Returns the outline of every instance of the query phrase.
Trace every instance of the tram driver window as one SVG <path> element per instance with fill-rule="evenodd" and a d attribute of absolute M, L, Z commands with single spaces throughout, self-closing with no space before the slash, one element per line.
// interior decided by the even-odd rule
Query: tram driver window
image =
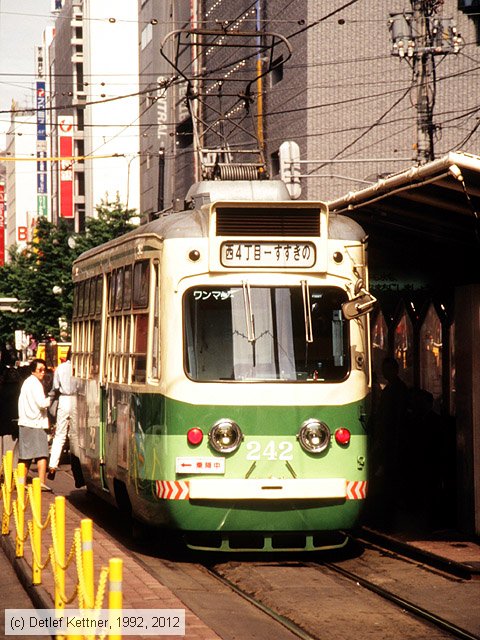
<path fill-rule="evenodd" d="M 293 287 L 250 287 L 247 292 L 241 287 L 196 287 L 185 293 L 185 366 L 187 374 L 194 380 L 243 380 L 300 381 L 341 381 L 348 374 L 350 365 L 348 323 L 342 316 L 341 306 L 347 299 L 346 292 L 334 287 L 311 287 L 309 303 L 306 311 L 301 286 Z M 306 313 L 311 317 L 312 334 L 306 332 Z M 252 312 L 246 312 L 246 305 Z"/>

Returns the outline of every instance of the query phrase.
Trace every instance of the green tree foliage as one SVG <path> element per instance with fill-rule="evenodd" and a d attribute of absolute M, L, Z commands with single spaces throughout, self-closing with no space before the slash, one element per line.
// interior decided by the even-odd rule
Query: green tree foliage
<path fill-rule="evenodd" d="M 22 252 L 15 247 L 11 249 L 9 262 L 0 269 L 0 297 L 13 297 L 18 299 L 19 313 L 8 313 L 0 314 L 0 342 L 12 340 L 15 329 L 22 329 L 28 334 L 32 334 L 40 340 L 50 336 L 59 339 L 59 318 L 65 319 L 68 324 L 68 335 L 70 331 L 73 299 L 72 263 L 82 252 L 125 233 L 135 227 L 130 221 L 135 214 L 134 210 L 124 208 L 117 197 L 114 202 L 103 201 L 97 208 L 97 217 L 87 217 L 85 232 L 74 236 L 70 233 L 67 223 L 61 219 L 57 227 L 43 218 L 38 218 L 33 239 Z"/>
<path fill-rule="evenodd" d="M 119 199 L 118 193 L 115 202 L 110 202 L 106 199 L 102 201 L 101 205 L 96 207 L 97 216 L 87 218 L 86 223 L 86 230 L 84 234 L 78 234 L 75 238 L 75 258 L 85 251 L 108 241 L 121 235 L 134 228 L 137 225 L 132 224 L 131 219 L 137 215 L 135 210 L 131 209 L 125 209 Z"/>

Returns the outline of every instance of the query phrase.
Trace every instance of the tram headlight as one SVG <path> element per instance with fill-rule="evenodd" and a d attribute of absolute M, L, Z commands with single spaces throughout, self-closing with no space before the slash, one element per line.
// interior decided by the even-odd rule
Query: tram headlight
<path fill-rule="evenodd" d="M 315 419 L 309 419 L 303 423 L 297 437 L 304 450 L 311 453 L 320 453 L 326 449 L 330 441 L 330 430 L 326 424 Z"/>
<path fill-rule="evenodd" d="M 238 449 L 243 438 L 243 435 L 239 426 L 231 420 L 227 419 L 221 419 L 213 425 L 208 435 L 209 443 L 214 450 L 220 453 L 230 453 Z"/>

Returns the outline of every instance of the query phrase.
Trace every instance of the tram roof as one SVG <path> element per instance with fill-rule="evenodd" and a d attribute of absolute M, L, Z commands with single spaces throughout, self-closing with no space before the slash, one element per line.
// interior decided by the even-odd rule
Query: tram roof
<path fill-rule="evenodd" d="M 473 245 L 477 243 L 476 232 L 480 208 L 480 156 L 457 152 L 451 152 L 439 159 L 380 179 L 375 183 L 358 191 L 350 192 L 339 198 L 327 203 L 330 212 L 347 215 L 356 220 L 368 230 L 374 229 L 381 234 L 403 233 L 447 243 L 455 242 L 465 245 Z"/>

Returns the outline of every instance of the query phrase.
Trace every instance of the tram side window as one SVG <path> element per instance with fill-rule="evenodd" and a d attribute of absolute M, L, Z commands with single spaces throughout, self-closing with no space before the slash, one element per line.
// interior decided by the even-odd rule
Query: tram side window
<path fill-rule="evenodd" d="M 114 307 L 115 311 L 121 311 L 123 304 L 123 280 L 124 272 L 123 268 L 116 271 L 116 277 L 115 281 L 116 285 L 115 296 L 115 300 Z"/>
<path fill-rule="evenodd" d="M 132 269 L 131 265 L 127 265 L 124 270 L 124 277 L 123 300 L 123 304 L 122 306 L 125 311 L 131 308 L 132 286 Z"/>
<path fill-rule="evenodd" d="M 139 314 L 135 316 L 135 339 L 134 366 L 133 379 L 137 382 L 146 382 L 146 363 L 147 347 L 148 325 L 148 314 Z"/>
<path fill-rule="evenodd" d="M 76 285 L 74 291 L 73 345 L 73 365 L 77 376 L 87 378 L 98 375 L 99 368 L 101 339 L 101 308 L 97 304 L 97 295 L 101 299 L 102 291 L 101 276 L 81 282 Z"/>
<path fill-rule="evenodd" d="M 76 350 L 77 352 L 77 359 L 76 368 L 78 375 L 83 376 L 84 374 L 84 345 L 85 341 L 83 316 L 84 312 L 84 303 L 85 281 L 82 281 L 78 287 L 78 326 L 77 337 L 78 337 Z"/>
<path fill-rule="evenodd" d="M 89 312 L 90 292 L 90 281 L 88 280 L 84 282 L 83 303 L 83 314 L 84 316 L 88 316 Z"/>
<path fill-rule="evenodd" d="M 77 318 L 78 314 L 79 286 L 78 284 L 75 284 L 74 287 L 73 309 L 73 319 Z"/>
<path fill-rule="evenodd" d="M 96 299 L 95 314 L 100 316 L 102 311 L 103 295 L 103 280 L 102 276 L 98 276 L 96 286 Z"/>
<path fill-rule="evenodd" d="M 92 353 L 91 366 L 90 372 L 95 376 L 99 374 L 100 364 L 101 340 L 101 310 L 103 290 L 103 281 L 101 276 L 98 276 L 91 284 L 91 289 L 95 289 L 95 300 L 93 328 Z"/>
<path fill-rule="evenodd" d="M 109 278 L 109 311 L 107 327 L 107 379 L 113 382 L 128 383 L 145 383 L 147 375 L 147 354 L 149 315 L 148 309 L 149 305 L 150 270 L 149 261 L 143 260 L 131 265 L 127 265 L 112 272 Z"/>
<path fill-rule="evenodd" d="M 78 331 L 78 299 L 79 285 L 75 283 L 73 291 L 72 328 L 72 363 L 73 369 L 76 373 L 78 367 L 77 362 L 77 358 L 76 351 L 78 343 L 78 339 L 77 335 Z"/>
<path fill-rule="evenodd" d="M 147 355 L 148 333 L 148 313 L 139 313 L 134 315 L 134 348 L 133 359 L 134 363 L 133 372 L 133 380 L 136 382 L 146 382 L 146 376 Z M 148 309 L 149 301 L 150 265 L 149 261 L 141 261 L 134 264 L 133 279 L 133 310 Z"/>
<path fill-rule="evenodd" d="M 79 317 L 83 316 L 84 304 L 84 296 L 85 282 L 81 282 L 79 285 L 78 290 L 78 315 Z"/>
<path fill-rule="evenodd" d="M 116 279 L 116 271 L 112 272 L 109 278 L 109 310 L 110 312 L 114 311 L 115 307 L 115 301 L 116 283 L 115 285 Z"/>
<path fill-rule="evenodd" d="M 124 351 L 125 347 L 124 320 L 122 313 L 123 299 L 124 270 L 122 268 L 113 271 L 109 279 L 109 314 L 107 335 L 108 347 L 107 361 L 108 379 L 114 382 L 128 382 L 128 367 L 125 362 Z"/>
<path fill-rule="evenodd" d="M 90 284 L 89 307 L 89 316 L 94 316 L 96 312 L 96 278 L 93 278 Z"/>
<path fill-rule="evenodd" d="M 149 281 L 149 261 L 139 261 L 134 266 L 133 300 L 133 305 L 134 309 L 146 308 L 148 305 Z"/>

